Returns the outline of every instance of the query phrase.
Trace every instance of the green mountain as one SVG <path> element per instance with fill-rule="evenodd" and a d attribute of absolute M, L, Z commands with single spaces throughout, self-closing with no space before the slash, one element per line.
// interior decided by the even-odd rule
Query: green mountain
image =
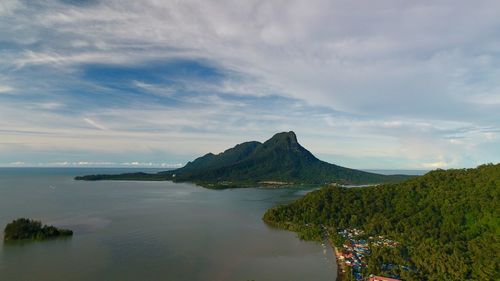
<path fill-rule="evenodd" d="M 216 155 L 209 153 L 188 163 L 184 167 L 171 171 L 162 172 L 155 174 L 136 173 L 116 175 L 94 175 L 77 177 L 78 180 L 172 180 L 178 182 L 193 182 L 207 187 L 216 188 L 253 186 L 264 183 L 273 185 L 290 184 L 323 184 L 327 183 L 350 184 L 370 184 L 401 181 L 409 177 L 402 175 L 396 175 L 388 176 L 351 169 L 328 163 L 320 160 L 299 144 L 294 132 L 283 132 L 275 135 L 264 143 L 253 141 L 240 144 L 221 153 Z"/>
<path fill-rule="evenodd" d="M 399 275 L 404 280 L 500 280 L 500 205 L 500 164 L 487 164 L 474 169 L 436 170 L 400 183 L 358 188 L 345 188 L 337 186 L 330 186 L 310 193 L 297 201 L 268 210 L 264 216 L 264 220 L 276 226 L 296 231 L 304 238 L 318 239 L 325 227 L 338 230 L 355 228 L 364 230 L 367 236 L 383 235 L 401 243 L 401 247 L 393 248 L 373 247 L 368 262 L 367 274 L 386 275 Z M 414 270 L 405 270 L 395 265 L 401 265 Z"/>

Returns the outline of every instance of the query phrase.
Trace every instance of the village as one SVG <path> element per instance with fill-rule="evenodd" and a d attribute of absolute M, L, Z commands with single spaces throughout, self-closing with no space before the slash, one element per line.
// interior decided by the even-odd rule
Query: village
<path fill-rule="evenodd" d="M 363 230 L 352 228 L 354 229 L 344 229 L 337 232 L 337 234 L 343 238 L 344 242 L 340 247 L 335 247 L 335 250 L 341 276 L 346 276 L 348 271 L 354 280 L 385 281 L 401 281 L 395 276 L 386 277 L 370 275 L 371 276 L 364 276 L 368 265 L 368 257 L 371 253 L 371 247 L 389 247 L 393 248 L 398 246 L 399 242 L 388 239 L 383 236 L 370 236 L 365 239 L 361 238 L 366 236 Z M 330 238 L 331 236 L 326 227 L 323 227 Z M 390 267 L 395 265 L 386 265 Z"/>

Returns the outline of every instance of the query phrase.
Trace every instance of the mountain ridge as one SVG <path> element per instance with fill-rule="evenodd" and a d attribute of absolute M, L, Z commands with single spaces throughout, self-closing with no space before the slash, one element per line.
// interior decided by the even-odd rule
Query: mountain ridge
<path fill-rule="evenodd" d="M 219 188 L 256 186 L 263 182 L 276 182 L 292 184 L 325 184 L 329 183 L 344 184 L 372 184 L 401 181 L 409 177 L 404 175 L 384 175 L 352 169 L 328 163 L 317 158 L 300 144 L 294 131 L 278 133 L 263 143 L 252 141 L 241 143 L 218 154 L 208 153 L 187 163 L 184 167 L 175 170 L 162 172 L 155 174 L 134 173 L 117 175 L 92 175 L 74 178 L 78 180 L 171 180 L 177 182 L 192 182 L 206 187 Z"/>

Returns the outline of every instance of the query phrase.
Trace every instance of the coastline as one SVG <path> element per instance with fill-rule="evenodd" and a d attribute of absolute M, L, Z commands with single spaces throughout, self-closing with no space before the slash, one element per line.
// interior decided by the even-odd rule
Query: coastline
<path fill-rule="evenodd" d="M 344 280 L 345 267 L 344 263 L 341 262 L 339 258 L 340 254 L 336 246 L 332 240 L 330 234 L 326 228 L 325 230 L 327 234 L 327 240 L 335 254 L 335 258 L 337 265 L 337 274 L 336 279 L 337 281 L 341 281 Z"/>
<path fill-rule="evenodd" d="M 344 278 L 345 268 L 344 263 L 341 262 L 339 258 L 339 255 L 340 253 L 335 245 L 331 244 L 335 253 L 337 266 L 337 276 L 336 280 L 338 281 L 342 281 Z"/>

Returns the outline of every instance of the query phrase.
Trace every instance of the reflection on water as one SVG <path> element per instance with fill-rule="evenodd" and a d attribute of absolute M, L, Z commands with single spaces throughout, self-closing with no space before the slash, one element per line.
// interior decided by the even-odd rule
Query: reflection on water
<path fill-rule="evenodd" d="M 0 226 L 18 217 L 28 217 L 41 220 L 46 223 L 75 230 L 75 235 L 69 239 L 33 243 L 5 244 L 0 247 L 0 280 L 246 280 L 334 280 L 337 271 L 331 249 L 318 243 L 299 241 L 294 233 L 274 229 L 261 222 L 261 216 L 267 208 L 296 199 L 308 191 L 301 189 L 238 189 L 218 191 L 204 189 L 190 184 L 176 184 L 168 182 L 77 182 L 72 180 L 72 176 L 90 173 L 81 169 L 68 170 L 18 169 L 0 169 Z"/>

